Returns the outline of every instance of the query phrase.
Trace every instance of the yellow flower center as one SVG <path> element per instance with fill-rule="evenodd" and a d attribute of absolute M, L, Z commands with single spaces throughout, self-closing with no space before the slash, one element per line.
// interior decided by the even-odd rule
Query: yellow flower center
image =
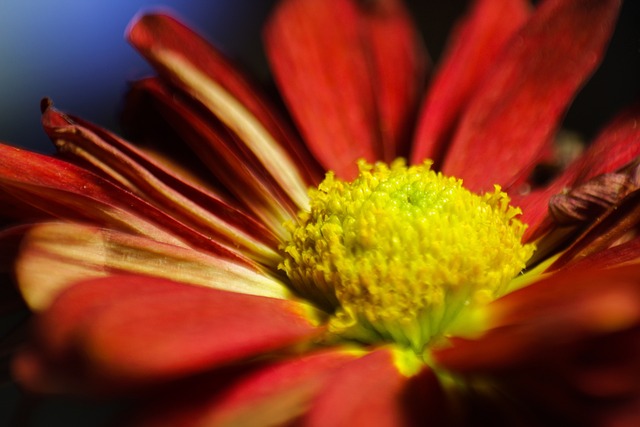
<path fill-rule="evenodd" d="M 503 293 L 509 281 L 523 269 L 534 248 L 520 242 L 526 226 L 515 218 L 521 211 L 509 205 L 509 198 L 497 185 L 494 192 L 478 196 L 464 188 L 461 180 L 432 171 L 429 164 L 408 167 L 401 159 L 390 165 L 359 163 L 360 175 L 352 182 L 342 181 L 329 172 L 317 189 L 310 190 L 310 210 L 299 212 L 297 222 L 289 224 L 290 240 L 282 246 L 284 259 L 280 267 L 285 271 L 297 292 L 330 312 L 330 330 L 342 337 L 367 342 L 392 341 L 420 352 L 433 340 L 446 335 L 448 327 L 467 307 L 487 303 Z"/>

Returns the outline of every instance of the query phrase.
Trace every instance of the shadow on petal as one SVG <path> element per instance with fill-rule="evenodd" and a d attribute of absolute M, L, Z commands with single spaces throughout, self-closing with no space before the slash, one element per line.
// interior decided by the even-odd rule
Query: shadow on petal
<path fill-rule="evenodd" d="M 567 425 L 607 425 L 604 420 L 613 419 L 620 414 L 632 413 L 640 400 L 640 324 L 640 265 L 634 264 L 603 270 L 563 271 L 495 301 L 489 308 L 492 318 L 492 325 L 482 337 L 473 340 L 452 339 L 450 347 L 435 350 L 434 356 L 438 364 L 477 389 L 487 388 L 488 392 L 479 394 L 483 397 L 502 395 L 501 404 L 507 408 L 521 407 L 518 412 L 535 414 L 541 420 L 549 419 L 564 420 Z"/>
<path fill-rule="evenodd" d="M 29 388 L 37 389 L 54 367 L 68 386 L 83 389 L 125 389 L 132 386 L 149 385 L 175 379 L 213 368 L 243 361 L 249 358 L 305 342 L 322 332 L 307 315 L 307 306 L 291 301 L 239 294 L 183 284 L 164 279 L 144 276 L 121 275 L 83 281 L 65 290 L 48 309 L 36 318 L 34 352 L 27 350 L 17 357 L 15 376 Z"/>

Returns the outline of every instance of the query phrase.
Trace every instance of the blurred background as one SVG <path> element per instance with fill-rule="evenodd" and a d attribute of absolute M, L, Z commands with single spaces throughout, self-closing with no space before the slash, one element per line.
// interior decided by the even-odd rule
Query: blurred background
<path fill-rule="evenodd" d="M 50 97 L 58 108 L 87 119 L 115 131 L 119 129 L 118 119 L 127 83 L 150 73 L 150 69 L 124 40 L 123 35 L 129 20 L 140 11 L 160 7 L 170 9 L 220 47 L 265 84 L 270 84 L 268 68 L 260 46 L 261 26 L 273 5 L 272 0 L 0 0 L 0 140 L 42 152 L 51 152 L 52 148 L 40 125 L 39 102 L 42 97 Z M 565 126 L 589 138 L 623 106 L 640 97 L 640 1 L 628 0 L 624 4 L 618 26 L 603 64 L 578 97 L 565 120 Z M 466 0 L 433 1 L 408 1 L 423 34 L 425 42 L 434 62 L 440 57 L 449 28 L 466 6 Z M 88 403 L 61 399 L 48 403 L 31 417 L 34 425 L 96 426 L 96 414 L 106 422 L 110 411 Z M 0 425 L 8 425 L 19 399 L 19 393 L 13 385 L 0 385 Z"/>
<path fill-rule="evenodd" d="M 260 44 L 260 27 L 275 1 L 271 0 L 100 0 L 93 1 L 72 0 L 1 0 L 0 5 L 0 140 L 46 152 L 52 150 L 39 123 L 39 102 L 42 97 L 50 97 L 58 108 L 83 117 L 113 130 L 118 130 L 118 115 L 128 82 L 151 72 L 122 37 L 130 19 L 141 10 L 156 8 L 158 4 L 171 9 L 251 71 L 263 82 L 268 82 L 268 71 Z M 628 0 L 624 4 L 618 27 L 603 65 L 576 101 L 567 118 L 566 126 L 589 136 L 621 106 L 629 103 L 640 94 L 640 2 Z M 434 60 L 439 57 L 448 31 L 455 19 L 465 8 L 467 0 L 443 1 L 408 1 L 424 36 L 425 42 Z"/>
<path fill-rule="evenodd" d="M 261 24 L 274 1 L 236 0 L 159 0 L 99 0 L 95 1 L 73 0 L 1 0 L 0 5 L 0 107 L 0 139 L 42 151 L 50 150 L 39 122 L 39 100 L 43 97 L 50 97 L 58 108 L 78 115 L 112 129 L 117 129 L 120 107 L 128 82 L 150 73 L 150 69 L 123 38 L 128 23 L 139 11 L 161 8 L 172 10 L 244 63 L 249 67 L 264 71 L 264 63 L 258 42 Z"/>

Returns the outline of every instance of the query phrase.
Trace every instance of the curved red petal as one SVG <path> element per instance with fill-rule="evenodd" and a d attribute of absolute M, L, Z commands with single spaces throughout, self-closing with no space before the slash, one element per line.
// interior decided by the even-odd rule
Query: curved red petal
<path fill-rule="evenodd" d="M 529 2 L 525 0 L 477 0 L 464 19 L 456 28 L 447 47 L 446 53 L 430 85 L 420 113 L 411 158 L 411 163 L 420 163 L 427 158 L 435 161 L 438 169 L 445 154 L 451 134 L 464 106 L 515 31 L 521 27 L 529 16 Z"/>
<path fill-rule="evenodd" d="M 624 110 L 607 126 L 603 130 L 582 156 L 573 163 L 546 188 L 522 195 L 520 195 L 517 187 L 508 189 L 513 200 L 513 204 L 519 206 L 523 211 L 522 221 L 530 225 L 525 237 L 529 239 L 537 237 L 550 225 L 543 222 L 548 214 L 548 203 L 551 196 L 558 194 L 566 188 L 586 181 L 600 174 L 614 171 L 622 167 L 640 155 L 640 127 L 637 123 L 640 119 L 640 104 L 636 104 Z"/>
<path fill-rule="evenodd" d="M 448 370 L 472 383 L 483 378 L 491 378 L 494 389 L 510 397 L 510 401 L 542 418 L 546 417 L 566 425 L 605 425 L 602 420 L 611 419 L 630 412 L 640 400 L 640 278 L 640 264 L 635 264 L 602 270 L 587 269 L 559 272 L 495 301 L 489 308 L 491 326 L 484 335 L 476 339 L 453 339 L 450 347 L 433 351 L 433 356 L 441 368 Z"/>
<path fill-rule="evenodd" d="M 219 256 L 244 264 L 250 265 L 255 263 L 238 252 L 228 249 L 198 231 L 188 227 L 166 213 L 128 191 L 85 169 L 59 159 L 0 144 L 0 190 L 10 201 L 15 200 L 21 205 L 32 209 L 31 215 L 93 224 L 133 234 L 145 236 L 160 242 L 186 247 L 196 247 Z"/>
<path fill-rule="evenodd" d="M 353 0 L 324 1 L 286 0 L 279 5 L 267 26 L 265 45 L 276 80 L 306 141 L 323 166 L 334 171 L 343 178 L 352 178 L 357 172 L 356 159 L 363 158 L 369 161 L 382 160 L 390 161 L 397 153 L 397 148 L 403 137 L 415 103 L 424 61 L 416 41 L 417 37 L 406 12 L 397 0 L 385 0 L 365 5 Z"/>
<path fill-rule="evenodd" d="M 567 270 L 580 271 L 587 268 L 594 269 L 601 269 L 613 267 L 624 263 L 636 261 L 640 259 L 640 235 L 631 240 L 609 248 L 593 253 L 562 266 L 562 270 Z"/>
<path fill-rule="evenodd" d="M 240 251 L 256 260 L 277 264 L 278 258 L 272 248 L 277 247 L 277 241 L 266 228 L 213 192 L 182 176 L 176 171 L 156 161 L 144 152 L 126 141 L 109 132 L 89 123 L 67 116 L 49 105 L 44 109 L 42 118 L 44 129 L 63 155 L 89 165 L 98 170 L 109 179 L 143 199 L 185 226 L 227 246 L 232 251 Z"/>
<path fill-rule="evenodd" d="M 454 339 L 454 346 L 433 352 L 441 366 L 459 372 L 486 371 L 492 369 L 506 369 L 541 356 L 549 356 L 555 347 L 620 331 L 640 324 L 640 263 L 603 270 L 561 271 L 495 301 L 489 307 L 491 325 L 486 335 L 474 340 Z"/>
<path fill-rule="evenodd" d="M 13 269 L 23 298 L 32 311 L 41 311 L 49 306 L 60 292 L 81 280 L 115 274 L 140 274 L 229 291 L 285 299 L 290 291 L 280 281 L 270 276 L 257 266 L 243 265 L 200 251 L 159 242 L 145 237 L 73 223 L 41 223 L 30 227 L 21 243 L 20 252 L 17 248 L 12 252 L 15 263 Z"/>
<path fill-rule="evenodd" d="M 116 228 L 150 236 L 160 241 L 181 244 L 179 240 L 148 221 L 129 211 L 125 207 L 161 222 L 165 219 L 163 214 L 136 197 L 96 175 L 72 164 L 50 157 L 5 145 L 0 143 L 0 187 L 8 198 L 17 200 L 19 204 L 29 205 L 41 215 L 79 221 L 88 221 L 99 224 L 108 224 Z"/>
<path fill-rule="evenodd" d="M 395 365 L 393 353 L 387 349 L 380 349 L 344 365 L 334 373 L 332 379 L 313 402 L 310 410 L 303 420 L 302 424 L 309 427 L 322 426 L 353 426 L 394 427 L 408 425 L 440 425 L 441 419 L 446 417 L 448 408 L 444 404 L 444 398 L 437 380 L 432 371 L 425 367 L 422 371 L 411 377 L 401 374 Z"/>
<path fill-rule="evenodd" d="M 241 142 L 214 117 L 203 113 L 195 104 L 164 84 L 156 78 L 150 78 L 134 83 L 128 99 L 129 119 L 134 126 L 140 124 L 134 121 L 142 114 L 154 114 L 149 111 L 154 110 L 174 129 L 212 173 L 239 202 L 245 211 L 250 212 L 268 226 L 275 235 L 281 239 L 287 234 L 283 224 L 294 216 L 298 209 L 275 181 L 260 165 L 259 159 L 243 147 Z"/>
<path fill-rule="evenodd" d="M 229 132 L 233 133 L 244 149 L 249 151 L 259 162 L 259 173 L 268 173 L 297 207 L 302 208 L 307 205 L 307 184 L 315 179 L 313 168 L 304 149 L 285 128 L 281 120 L 275 116 L 275 110 L 236 69 L 215 49 L 201 37 L 170 16 L 161 14 L 142 15 L 133 21 L 127 32 L 128 39 L 145 58 L 150 61 L 163 77 L 198 102 L 226 126 Z"/>
<path fill-rule="evenodd" d="M 69 377 L 77 381 L 99 384 L 145 384 L 175 378 L 238 361 L 307 340 L 319 333 L 323 329 L 315 327 L 306 315 L 304 306 L 291 301 L 239 294 L 183 284 L 153 277 L 125 275 L 87 280 L 73 286 L 62 293 L 49 309 L 36 318 L 36 344 L 41 356 L 53 365 L 65 366 Z"/>
<path fill-rule="evenodd" d="M 216 376 L 202 379 L 197 386 L 182 390 L 172 390 L 159 399 L 154 399 L 138 411 L 134 419 L 133 425 L 140 427 L 180 426 L 185 427 L 208 426 L 229 426 L 261 427 L 267 425 L 282 425 L 299 417 L 308 407 L 309 402 L 315 395 L 332 377 L 333 372 L 356 356 L 345 352 L 331 350 L 326 352 L 302 356 L 289 360 L 272 363 L 259 367 L 239 380 L 221 390 Z"/>
<path fill-rule="evenodd" d="M 621 0 L 548 0 L 543 2 L 526 25 L 515 36 L 490 71 L 463 114 L 443 167 L 444 173 L 464 179 L 466 187 L 476 191 L 490 189 L 497 183 L 507 187 L 518 179 L 526 179 L 538 160 L 544 153 L 572 97 L 600 62 L 606 45 L 612 33 L 621 3 Z"/>
<path fill-rule="evenodd" d="M 400 155 L 406 156 L 406 151 L 411 135 L 415 109 L 419 100 L 419 91 L 423 84 L 427 59 L 418 35 L 409 15 L 400 0 L 385 0 L 373 2 L 365 6 L 364 21 L 365 46 L 370 46 L 372 61 L 370 66 L 375 74 L 374 83 L 374 93 L 376 98 L 378 113 L 378 126 L 380 130 L 382 145 L 381 160 L 390 162 Z"/>

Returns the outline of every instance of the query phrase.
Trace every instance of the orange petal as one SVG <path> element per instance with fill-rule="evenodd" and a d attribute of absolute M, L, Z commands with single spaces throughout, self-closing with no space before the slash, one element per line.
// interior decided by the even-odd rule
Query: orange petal
<path fill-rule="evenodd" d="M 357 172 L 356 159 L 391 161 L 398 153 L 398 147 L 406 135 L 421 80 L 424 61 L 416 34 L 405 10 L 397 0 L 385 0 L 364 5 L 352 0 L 323 1 L 287 0 L 279 4 L 265 30 L 265 47 L 277 82 L 306 141 L 323 166 L 334 171 L 343 178 L 352 178 Z"/>
<path fill-rule="evenodd" d="M 348 352 L 330 351 L 296 358 L 282 362 L 269 364 L 248 375 L 220 392 L 217 378 L 205 379 L 200 387 L 170 392 L 160 400 L 154 400 L 140 410 L 133 424 L 141 427 L 180 426 L 184 427 L 209 426 L 251 426 L 280 425 L 295 420 L 307 410 L 310 399 L 332 378 L 332 374 L 337 368 L 356 357 Z"/>
<path fill-rule="evenodd" d="M 487 190 L 497 183 L 507 187 L 517 180 L 526 179 L 552 139 L 553 134 L 575 93 L 594 70 L 602 58 L 605 46 L 612 33 L 620 5 L 620 0 L 550 0 L 543 2 L 526 25 L 519 31 L 493 66 L 464 113 L 443 167 L 446 174 L 463 178 L 467 187 L 473 190 Z"/>
<path fill-rule="evenodd" d="M 466 103 L 515 31 L 519 29 L 529 16 L 529 2 L 525 0 L 477 0 L 473 5 L 467 16 L 457 26 L 446 49 L 446 53 L 432 81 L 421 109 L 411 159 L 412 163 L 420 163 L 425 159 L 433 159 L 438 168 L 445 155 L 448 141 L 461 112 Z"/>
<path fill-rule="evenodd" d="M 159 242 L 143 237 L 106 229 L 76 224 L 62 223 L 46 223 L 31 227 L 22 242 L 21 251 L 15 266 L 15 274 L 23 297 L 33 311 L 41 311 L 48 307 L 59 293 L 77 281 L 121 273 L 143 274 L 203 286 L 235 292 L 279 298 L 286 298 L 289 293 L 284 285 L 257 266 L 238 264 L 200 251 Z"/>
<path fill-rule="evenodd" d="M 263 262 L 276 266 L 279 258 L 272 248 L 277 247 L 277 240 L 267 229 L 242 212 L 234 208 L 210 190 L 186 180 L 177 173 L 157 162 L 141 150 L 124 140 L 98 127 L 61 113 L 48 104 L 44 110 L 42 119 L 45 130 L 54 143 L 65 156 L 86 162 L 123 187 L 132 192 L 181 223 L 236 251 L 239 247 L 246 255 Z"/>
<path fill-rule="evenodd" d="M 155 14 L 140 16 L 131 24 L 127 34 L 129 40 L 143 56 L 150 61 L 163 76 L 200 103 L 228 128 L 258 161 L 263 172 L 270 174 L 284 192 L 299 209 L 307 206 L 307 180 L 304 172 L 305 158 L 290 135 L 282 128 L 280 120 L 274 117 L 274 110 L 224 58 L 221 54 L 195 33 L 168 15 Z"/>
<path fill-rule="evenodd" d="M 121 275 L 83 281 L 63 292 L 49 309 L 37 317 L 36 334 L 37 355 L 52 367 L 65 368 L 68 381 L 89 384 L 117 385 L 153 383 L 160 380 L 172 379 L 242 360 L 308 340 L 320 332 L 307 317 L 305 306 L 294 302 L 209 289 L 146 276 Z M 43 383 L 42 374 L 46 369 L 27 369 L 28 363 L 17 361 L 15 374 L 27 387 L 36 388 Z"/>

